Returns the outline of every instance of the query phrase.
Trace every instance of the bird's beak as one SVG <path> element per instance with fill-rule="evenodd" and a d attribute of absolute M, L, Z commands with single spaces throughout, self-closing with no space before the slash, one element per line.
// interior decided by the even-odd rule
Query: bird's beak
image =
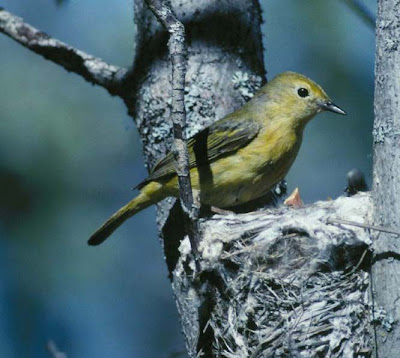
<path fill-rule="evenodd" d="M 330 111 L 338 114 L 345 115 L 346 115 L 346 112 L 332 102 L 331 101 L 327 101 L 322 103 L 321 102 L 320 106 L 322 110 Z"/>

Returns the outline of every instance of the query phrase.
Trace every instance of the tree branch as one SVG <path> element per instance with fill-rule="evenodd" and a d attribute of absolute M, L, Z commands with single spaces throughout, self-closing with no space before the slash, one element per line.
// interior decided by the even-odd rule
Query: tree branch
<path fill-rule="evenodd" d="M 145 0 L 154 14 L 170 35 L 168 43 L 169 50 L 172 67 L 172 100 L 171 119 L 173 123 L 174 147 L 174 153 L 176 169 L 179 181 L 180 195 L 181 204 L 184 212 L 188 220 L 187 228 L 192 250 L 196 252 L 200 239 L 198 227 L 198 209 L 194 204 L 192 188 L 190 177 L 189 164 L 186 137 L 186 114 L 184 100 L 184 93 L 186 69 L 186 57 L 185 30 L 183 24 L 177 19 L 168 6 L 161 0 Z"/>
<path fill-rule="evenodd" d="M 366 6 L 365 4 L 358 0 L 344 0 L 345 3 L 368 25 L 373 29 L 375 29 L 375 26 L 376 18 Z"/>
<path fill-rule="evenodd" d="M 333 224 L 346 225 L 360 227 L 366 229 L 368 229 L 387 233 L 395 235 L 400 236 L 400 231 L 398 230 L 393 229 L 380 226 L 373 225 L 362 223 L 360 223 L 353 221 L 339 219 L 331 218 L 327 220 L 327 224 Z"/>
<path fill-rule="evenodd" d="M 45 33 L 24 22 L 22 18 L 16 16 L 0 7 L 0 31 L 16 41 L 25 47 L 53 62 L 59 64 L 67 70 L 75 73 L 81 76 L 89 82 L 103 87 L 108 90 L 111 95 L 119 95 L 122 80 L 128 71 L 127 69 L 118 67 L 107 63 L 101 59 L 88 54 L 49 36 Z"/>
<path fill-rule="evenodd" d="M 49 354 L 52 358 L 67 358 L 67 355 L 63 352 L 60 351 L 54 341 L 50 340 L 49 342 L 48 340 L 46 347 Z"/>

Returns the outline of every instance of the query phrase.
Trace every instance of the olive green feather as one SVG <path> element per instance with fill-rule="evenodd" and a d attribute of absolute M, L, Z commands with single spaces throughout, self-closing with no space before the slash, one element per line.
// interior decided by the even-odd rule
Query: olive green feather
<path fill-rule="evenodd" d="M 209 127 L 201 131 L 188 140 L 189 168 L 199 167 L 211 163 L 244 147 L 256 137 L 260 129 L 260 125 L 256 121 L 249 119 L 245 120 L 247 125 L 243 126 L 243 122 L 239 121 L 233 121 L 230 115 L 221 120 L 215 122 Z M 161 180 L 176 174 L 173 153 L 169 152 L 166 156 L 157 163 L 148 178 L 137 186 L 138 190 L 142 188 L 148 183 L 154 180 Z"/>

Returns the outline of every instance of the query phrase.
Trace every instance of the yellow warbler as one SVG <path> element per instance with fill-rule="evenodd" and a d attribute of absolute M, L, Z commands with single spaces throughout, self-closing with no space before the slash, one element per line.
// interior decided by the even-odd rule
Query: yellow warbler
<path fill-rule="evenodd" d="M 315 115 L 324 110 L 344 115 L 344 111 L 334 104 L 320 86 L 305 76 L 292 72 L 286 72 L 277 76 L 258 91 L 251 100 L 234 112 L 219 120 L 188 140 L 190 172 L 193 188 L 199 192 L 200 203 L 221 208 L 227 208 L 248 202 L 264 195 L 286 175 L 297 155 L 302 141 L 304 127 Z M 112 216 L 90 237 L 88 244 L 97 246 L 115 231 L 125 220 L 147 207 L 169 196 L 179 197 L 178 179 L 175 170 L 173 156 L 171 152 L 156 164 L 148 178 L 139 185 L 140 193 Z"/>

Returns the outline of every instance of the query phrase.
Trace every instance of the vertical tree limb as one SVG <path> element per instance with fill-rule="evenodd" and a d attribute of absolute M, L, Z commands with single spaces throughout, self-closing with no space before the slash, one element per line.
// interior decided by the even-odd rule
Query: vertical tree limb
<path fill-rule="evenodd" d="M 249 93 L 253 93 L 265 80 L 265 72 L 260 27 L 261 21 L 261 10 L 257 0 L 233 0 L 226 2 L 215 0 L 194 1 L 190 0 L 171 0 L 171 4 L 177 17 L 185 25 L 188 48 L 185 94 L 188 127 L 189 136 L 194 134 L 243 105 Z M 128 87 L 130 91 L 124 99 L 136 123 L 142 139 L 145 161 L 150 168 L 170 150 L 172 141 L 170 115 L 171 107 L 164 96 L 171 88 L 170 64 L 167 46 L 168 34 L 143 0 L 135 0 L 136 52 L 132 77 L 135 83 Z M 182 217 L 173 200 L 169 199 L 159 203 L 157 220 L 161 232 L 164 250 L 189 356 L 194 358 L 199 351 L 206 352 L 204 356 L 211 357 L 213 334 L 207 323 L 212 313 L 214 288 L 209 284 L 197 286 L 193 291 L 187 283 L 187 275 L 199 277 L 196 282 L 209 282 L 206 277 L 201 278 L 197 269 L 194 270 L 189 240 L 181 241 L 186 233 L 182 226 Z M 185 263 L 186 273 L 182 276 L 177 268 L 178 260 L 184 253 L 185 258 L 190 257 Z M 202 290 L 210 296 L 205 300 Z"/>
<path fill-rule="evenodd" d="M 400 227 L 400 103 L 398 97 L 400 90 L 400 54 L 399 50 L 400 36 L 400 3 L 396 0 L 379 0 L 378 5 L 378 12 L 376 32 L 375 101 L 374 105 L 375 117 L 373 133 L 374 143 L 374 170 L 373 174 L 374 186 L 373 190 L 374 212 L 374 224 L 393 227 Z M 400 288 L 400 242 L 398 238 L 388 233 L 380 233 L 379 238 L 374 242 L 375 256 L 375 261 L 372 272 L 373 293 L 374 297 L 375 317 L 384 311 L 384 317 L 380 320 L 382 324 L 375 327 L 377 346 L 377 356 L 382 357 L 395 357 L 399 356 L 400 328 L 400 312 L 399 308 Z"/>
<path fill-rule="evenodd" d="M 181 204 L 188 223 L 187 227 L 192 249 L 195 253 L 200 240 L 197 220 L 198 218 L 198 208 L 194 206 L 192 187 L 190 177 L 189 164 L 186 137 L 186 115 L 184 99 L 185 80 L 186 70 L 186 59 L 185 30 L 183 24 L 177 19 L 168 6 L 161 0 L 146 0 L 147 4 L 158 19 L 169 33 L 170 37 L 168 43 L 170 58 L 172 65 L 172 88 L 171 119 L 173 123 L 173 127 L 174 145 L 173 150 L 179 183 Z"/>

